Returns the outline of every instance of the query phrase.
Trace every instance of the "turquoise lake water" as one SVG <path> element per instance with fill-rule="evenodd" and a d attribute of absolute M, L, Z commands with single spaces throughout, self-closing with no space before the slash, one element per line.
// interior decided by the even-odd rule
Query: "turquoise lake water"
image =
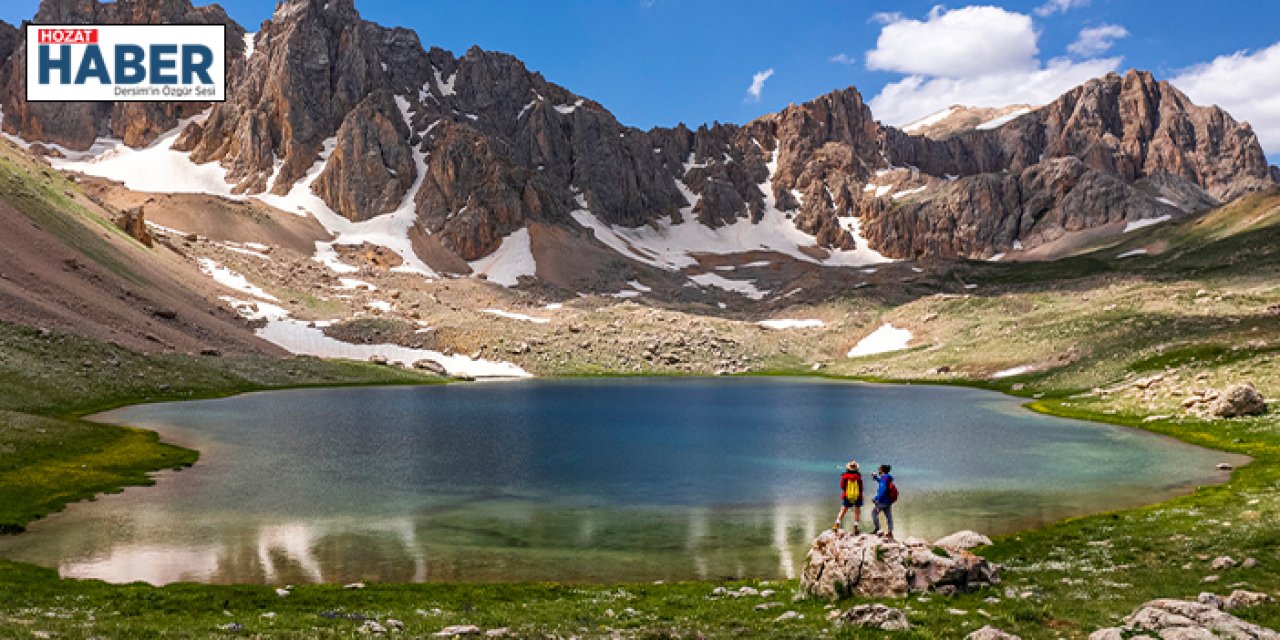
<path fill-rule="evenodd" d="M 866 470 L 890 462 L 903 496 L 895 509 L 899 536 L 935 537 L 964 528 L 995 534 L 1046 524 L 1065 517 L 1150 503 L 1226 477 L 1214 465 L 1230 457 L 1134 430 L 1036 415 L 1003 395 L 964 388 L 872 385 L 787 379 L 629 379 L 466 384 L 431 387 L 317 389 L 253 394 L 219 400 L 137 406 L 98 416 L 97 420 L 158 430 L 166 440 L 201 450 L 201 463 L 186 471 L 161 473 L 157 484 L 75 505 L 32 526 L 27 534 L 0 539 L 0 556 L 57 568 L 65 575 L 128 582 L 288 583 L 374 581 L 636 581 L 738 577 L 784 578 L 799 575 L 809 540 L 831 523 L 838 509 L 838 476 L 845 462 L 854 457 Z"/>

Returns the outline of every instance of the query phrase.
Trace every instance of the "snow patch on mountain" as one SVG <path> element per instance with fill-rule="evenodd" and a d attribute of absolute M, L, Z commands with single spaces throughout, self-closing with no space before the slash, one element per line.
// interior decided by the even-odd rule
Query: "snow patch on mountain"
<path fill-rule="evenodd" d="M 1000 116 L 978 125 L 975 129 L 979 130 L 989 130 L 996 129 L 1017 119 L 1031 112 L 1031 108 L 1022 108 L 1007 114 Z"/>
<path fill-rule="evenodd" d="M 201 258 L 197 262 L 201 271 L 212 278 L 218 283 L 230 289 L 264 300 L 279 302 L 279 299 L 252 283 L 244 276 L 223 266 L 211 259 Z"/>
<path fill-rule="evenodd" d="M 901 127 L 902 131 L 909 133 L 925 128 L 938 123 L 949 117 L 954 113 L 960 109 L 956 106 L 952 106 L 924 117 Z"/>
<path fill-rule="evenodd" d="M 255 197 L 264 203 L 292 213 L 313 216 L 336 240 L 317 242 L 317 251 L 313 258 L 337 273 L 353 273 L 359 270 L 340 261 L 334 246 L 357 246 L 365 243 L 386 247 L 398 255 L 403 263 L 392 271 L 417 274 L 431 279 L 439 276 L 417 256 L 408 235 L 417 218 L 414 197 L 427 175 L 426 154 L 414 148 L 413 154 L 417 169 L 417 177 L 396 210 L 361 222 L 354 222 L 332 210 L 312 189 L 312 185 L 323 171 L 337 143 L 334 137 L 324 142 L 321 155 L 302 179 L 295 183 L 287 195 L 263 194 Z"/>
<path fill-rule="evenodd" d="M 769 291 L 761 290 L 755 286 L 755 280 L 732 280 L 715 273 L 705 273 L 689 277 L 690 280 L 700 285 L 713 287 L 732 292 L 737 293 L 753 300 L 759 301 L 769 294 Z"/>
<path fill-rule="evenodd" d="M 485 257 L 469 263 L 474 274 L 486 276 L 488 280 L 509 287 L 517 286 L 521 277 L 536 277 L 537 264 L 532 251 L 530 235 L 527 228 L 522 228 L 505 237 L 497 250 Z"/>
<path fill-rule="evenodd" d="M 532 316 L 525 314 L 497 309 L 484 309 L 480 312 L 487 314 L 514 320 L 534 323 L 537 324 L 547 324 L 551 322 L 551 319 Z"/>
<path fill-rule="evenodd" d="M 432 70 L 436 84 L 439 88 L 442 96 L 448 97 L 456 94 L 455 83 L 457 76 L 456 72 L 450 76 L 447 80 L 442 79 L 439 70 L 433 67 Z"/>
<path fill-rule="evenodd" d="M 99 139 L 87 151 L 73 151 L 48 142 L 42 145 L 56 150 L 65 157 L 48 157 L 49 164 L 59 170 L 72 171 L 120 182 L 128 189 L 145 192 L 206 194 L 243 200 L 244 196 L 233 194 L 226 177 L 227 171 L 217 162 L 199 165 L 191 161 L 188 153 L 173 150 L 172 146 L 188 124 L 203 122 L 208 112 L 196 116 L 181 121 L 178 125 L 151 144 L 137 149 L 126 146 L 122 140 L 110 138 Z M 21 142 L 24 147 L 29 147 L 29 143 Z"/>
<path fill-rule="evenodd" d="M 734 223 L 715 229 L 698 222 L 692 211 L 699 198 L 681 181 L 676 179 L 675 184 L 690 204 L 681 210 L 682 223 L 674 223 L 669 215 L 652 224 L 634 228 L 606 224 L 588 210 L 584 199 L 579 195 L 578 208 L 570 214 L 581 226 L 593 230 L 598 241 L 627 257 L 655 267 L 673 271 L 679 271 L 699 264 L 694 256 L 698 254 L 727 255 L 763 251 L 777 252 L 805 262 L 827 266 L 860 266 L 890 262 L 890 259 L 871 249 L 855 224 L 852 228 L 858 248 L 854 250 L 821 250 L 828 255 L 824 258 L 816 258 L 804 250 L 817 248 L 816 238 L 799 230 L 786 214 L 778 209 L 772 183 L 777 167 L 777 150 L 768 164 L 769 172 L 767 180 L 758 186 L 765 195 L 765 210 L 758 224 L 747 218 L 738 218 Z M 686 168 L 695 167 L 692 156 L 686 164 Z"/>
<path fill-rule="evenodd" d="M 1034 371 L 1035 367 L 1031 365 L 1022 365 L 999 371 L 993 374 L 992 377 L 996 379 L 1002 379 L 1022 375 Z"/>
<path fill-rule="evenodd" d="M 532 376 L 519 366 L 511 363 L 481 359 L 474 359 L 460 355 L 446 355 L 440 352 L 423 349 L 415 349 L 392 344 L 377 344 L 371 345 L 346 343 L 328 336 L 314 323 L 285 318 L 281 319 L 269 319 L 267 325 L 256 332 L 258 336 L 294 354 L 367 361 L 375 356 L 386 357 L 388 361 L 408 367 L 421 360 L 428 360 L 441 364 L 450 375 L 477 378 L 527 378 Z"/>
<path fill-rule="evenodd" d="M 907 349 L 909 343 L 913 336 L 910 330 L 896 328 L 890 323 L 886 323 L 875 331 L 862 339 L 848 352 L 847 357 L 854 358 L 903 350 Z"/>
<path fill-rule="evenodd" d="M 816 329 L 825 327 L 826 322 L 816 319 L 773 319 L 758 322 L 757 324 L 763 328 L 773 330 L 802 329 Z"/>
<path fill-rule="evenodd" d="M 1166 214 L 1161 216 L 1133 221 L 1128 222 L 1124 228 L 1123 233 L 1130 233 L 1145 228 L 1163 223 L 1172 219 L 1171 215 Z"/>

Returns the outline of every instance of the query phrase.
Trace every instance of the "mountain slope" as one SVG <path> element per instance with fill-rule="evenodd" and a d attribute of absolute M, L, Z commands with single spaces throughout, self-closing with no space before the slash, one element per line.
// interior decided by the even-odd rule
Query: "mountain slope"
<path fill-rule="evenodd" d="M 196 353 L 210 349 L 239 353 L 283 354 L 280 350 L 254 336 L 248 326 L 234 314 L 207 301 L 200 284 L 207 281 L 191 263 L 166 246 L 148 249 L 115 227 L 108 217 L 113 214 L 92 203 L 61 175 L 33 161 L 12 144 L 0 142 L 0 225 L 5 231 L 0 234 L 0 320 L 47 329 L 64 329 L 101 341 L 110 341 L 134 351 Z"/>

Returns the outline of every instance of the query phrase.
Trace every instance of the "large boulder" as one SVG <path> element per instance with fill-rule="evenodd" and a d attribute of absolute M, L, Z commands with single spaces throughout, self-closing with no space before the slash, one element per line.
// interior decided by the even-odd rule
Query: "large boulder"
<path fill-rule="evenodd" d="M 1211 413 L 1216 417 L 1227 418 L 1258 415 L 1265 413 L 1267 408 L 1265 400 L 1259 391 L 1250 383 L 1236 384 L 1220 395 L 1210 408 Z"/>
<path fill-rule="evenodd" d="M 912 593 L 935 591 L 946 593 L 969 590 L 1000 583 L 998 566 L 962 548 L 928 544 L 920 540 L 896 541 L 865 534 L 861 535 L 843 531 L 826 531 L 816 539 L 807 555 L 807 564 L 800 582 L 802 590 L 812 596 L 835 600 L 855 596 L 873 598 L 902 597 Z"/>
<path fill-rule="evenodd" d="M 1201 603 L 1172 599 L 1160 599 L 1151 601 L 1143 605 L 1131 615 L 1125 618 L 1123 626 L 1098 630 L 1089 636 L 1089 640 L 1117 640 L 1144 635 L 1154 636 L 1170 640 L 1176 639 L 1227 638 L 1239 640 L 1280 640 L 1280 633 L 1243 620 L 1223 610 L 1218 603 L 1202 597 Z"/>

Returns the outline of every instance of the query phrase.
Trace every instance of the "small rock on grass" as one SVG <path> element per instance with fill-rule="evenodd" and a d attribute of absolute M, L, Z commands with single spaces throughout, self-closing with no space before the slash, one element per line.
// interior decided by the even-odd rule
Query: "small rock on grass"
<path fill-rule="evenodd" d="M 1237 564 L 1234 559 L 1228 556 L 1222 556 L 1216 558 L 1212 561 L 1211 566 L 1214 570 L 1220 570 L 1232 568 Z"/>
<path fill-rule="evenodd" d="M 975 532 L 966 530 L 954 533 L 939 539 L 933 543 L 937 547 L 963 549 L 967 550 L 982 546 L 989 546 L 993 543 L 990 538 L 982 534 Z"/>
<path fill-rule="evenodd" d="M 777 617 L 774 622 L 778 623 L 785 622 L 792 620 L 804 618 L 802 615 L 795 611 L 787 611 Z"/>
<path fill-rule="evenodd" d="M 1268 594 L 1243 590 L 1235 590 L 1223 600 L 1223 604 L 1222 608 L 1226 610 L 1232 610 L 1262 605 L 1273 602 L 1273 598 Z"/>
<path fill-rule="evenodd" d="M 387 628 L 381 624 L 373 620 L 367 620 L 358 630 L 359 633 L 366 635 L 383 635 L 387 633 Z"/>
<path fill-rule="evenodd" d="M 475 625 L 450 625 L 433 634 L 433 637 L 455 637 L 473 635 L 480 635 L 481 629 Z"/>
<path fill-rule="evenodd" d="M 1021 640 L 1020 637 L 1003 631 L 988 625 L 973 632 L 966 636 L 965 640 Z"/>
<path fill-rule="evenodd" d="M 840 616 L 838 623 L 859 627 L 892 631 L 909 629 L 910 625 L 903 611 L 878 604 L 865 604 L 856 606 L 848 610 Z"/>

